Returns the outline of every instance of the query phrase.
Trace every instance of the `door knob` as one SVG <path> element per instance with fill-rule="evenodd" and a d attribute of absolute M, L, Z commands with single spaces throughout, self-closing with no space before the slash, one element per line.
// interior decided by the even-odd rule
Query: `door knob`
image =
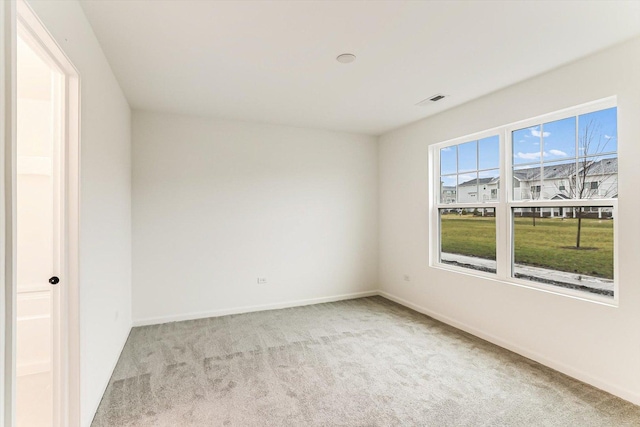
<path fill-rule="evenodd" d="M 55 285 L 59 283 L 59 278 L 57 276 L 53 276 L 49 279 L 49 283 L 53 285 Z"/>

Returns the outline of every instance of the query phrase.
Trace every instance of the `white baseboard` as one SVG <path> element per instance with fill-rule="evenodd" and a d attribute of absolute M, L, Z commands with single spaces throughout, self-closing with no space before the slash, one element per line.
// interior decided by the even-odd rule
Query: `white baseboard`
<path fill-rule="evenodd" d="M 530 359 L 557 371 L 591 385 L 640 406 L 640 394 L 626 388 L 621 387 L 606 380 L 553 359 L 551 359 L 531 349 L 524 348 L 477 328 L 461 322 L 447 316 L 423 307 L 384 291 L 378 291 L 378 294 L 383 297 L 452 326 L 506 349 Z"/>
<path fill-rule="evenodd" d="M 331 296 L 268 304 L 249 306 L 244 306 L 233 308 L 183 314 L 144 318 L 133 320 L 133 326 L 143 326 L 159 324 L 179 321 L 190 320 L 253 312 L 286 308 L 301 306 L 359 298 L 380 295 L 377 290 Z"/>

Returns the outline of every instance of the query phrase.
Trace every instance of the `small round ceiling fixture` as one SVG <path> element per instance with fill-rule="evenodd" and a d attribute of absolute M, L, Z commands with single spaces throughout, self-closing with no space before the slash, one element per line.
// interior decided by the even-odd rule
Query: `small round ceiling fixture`
<path fill-rule="evenodd" d="M 336 60 L 341 63 L 347 64 L 355 61 L 356 57 L 354 54 L 349 53 L 345 53 L 338 56 L 337 56 Z"/>

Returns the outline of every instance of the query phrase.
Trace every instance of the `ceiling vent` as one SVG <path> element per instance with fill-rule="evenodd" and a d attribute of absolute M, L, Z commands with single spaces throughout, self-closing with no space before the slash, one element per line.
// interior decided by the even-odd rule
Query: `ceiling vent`
<path fill-rule="evenodd" d="M 441 94 L 437 94 L 423 100 L 416 104 L 418 106 L 426 106 L 441 100 L 445 98 L 445 95 Z"/>

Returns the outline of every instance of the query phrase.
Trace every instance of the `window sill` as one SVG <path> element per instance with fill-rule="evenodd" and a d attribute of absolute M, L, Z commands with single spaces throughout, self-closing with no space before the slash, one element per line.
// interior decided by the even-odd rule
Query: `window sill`
<path fill-rule="evenodd" d="M 488 280 L 495 283 L 523 288 L 551 294 L 614 308 L 618 308 L 619 304 L 617 296 L 609 297 L 596 294 L 590 294 L 583 291 L 575 290 L 554 285 L 550 285 L 516 278 L 505 277 L 494 273 L 490 273 L 478 270 L 478 271 L 438 262 L 434 262 L 428 267 L 452 273 L 456 273 L 471 277 Z"/>

